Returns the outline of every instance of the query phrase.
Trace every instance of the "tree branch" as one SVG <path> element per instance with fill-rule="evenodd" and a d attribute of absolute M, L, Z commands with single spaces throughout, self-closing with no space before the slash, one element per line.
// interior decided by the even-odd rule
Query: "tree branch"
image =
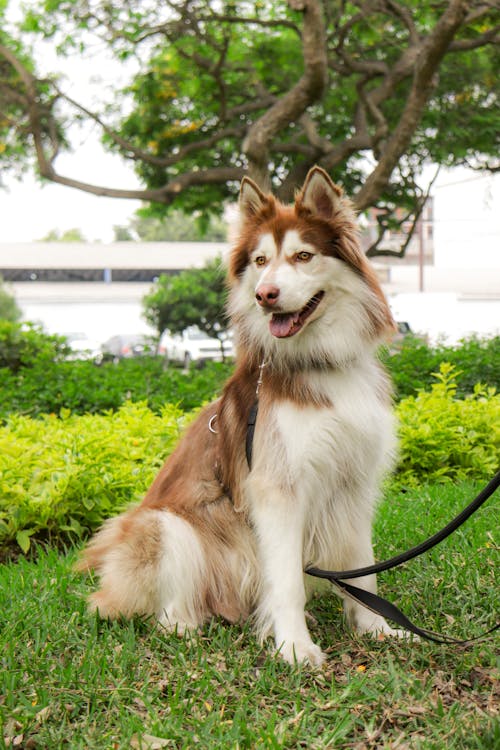
<path fill-rule="evenodd" d="M 355 197 L 356 209 L 362 210 L 373 204 L 388 183 L 394 168 L 410 144 L 416 128 L 421 118 L 434 86 L 434 77 L 444 56 L 457 32 L 461 26 L 466 15 L 467 3 L 463 0 L 450 0 L 449 4 L 434 28 L 425 41 L 415 71 L 413 81 L 402 116 L 392 135 L 389 139 L 379 162 Z"/>
<path fill-rule="evenodd" d="M 215 12 L 206 16 L 201 15 L 199 18 L 200 21 L 209 22 L 213 22 L 233 24 L 254 25 L 266 28 L 287 28 L 293 30 L 300 38 L 300 29 L 295 23 L 287 19 L 264 19 L 254 16 L 234 16 L 227 14 L 217 13 Z"/>
<path fill-rule="evenodd" d="M 91 184 L 63 176 L 50 167 L 46 172 L 40 169 L 41 175 L 56 183 L 81 190 L 94 195 L 157 202 L 169 206 L 182 191 L 197 185 L 222 184 L 232 181 L 241 181 L 245 173 L 244 168 L 234 167 L 211 168 L 204 170 L 199 170 L 185 173 L 177 176 L 160 188 L 154 189 L 119 189 Z"/>
<path fill-rule="evenodd" d="M 236 167 L 212 168 L 187 172 L 177 176 L 160 188 L 152 189 L 120 189 L 91 184 L 61 175 L 56 170 L 53 163 L 57 155 L 57 136 L 55 131 L 53 118 L 47 123 L 54 151 L 50 157 L 46 156 L 44 145 L 44 130 L 36 86 L 37 80 L 8 48 L 0 44 L 0 53 L 12 66 L 18 74 L 26 90 L 27 112 L 36 153 L 39 170 L 41 176 L 55 183 L 78 189 L 93 195 L 154 201 L 168 205 L 184 190 L 193 186 L 211 184 L 225 184 L 230 181 L 240 181 L 244 174 L 243 168 Z M 100 119 L 79 105 L 74 104 L 97 121 Z M 104 124 L 100 123 L 102 127 L 108 130 Z M 126 142 L 121 142 L 127 146 Z"/>
<path fill-rule="evenodd" d="M 379 222 L 378 236 L 374 243 L 367 248 L 366 252 L 366 256 L 371 258 L 387 256 L 394 257 L 403 258 L 412 239 L 418 223 L 433 186 L 440 172 L 439 165 L 428 185 L 425 192 L 421 197 L 416 199 L 415 210 L 407 214 L 399 223 L 400 228 L 412 217 L 412 223 L 404 241 L 399 250 L 392 250 L 385 248 L 378 250 L 378 248 L 385 235 L 387 228 L 383 222 Z M 393 212 L 387 211 L 388 215 Z"/>
<path fill-rule="evenodd" d="M 497 44 L 500 40 L 500 24 L 498 24 L 475 38 L 455 40 L 450 45 L 450 51 L 463 51 L 475 49 L 486 45 L 487 44 Z"/>
<path fill-rule="evenodd" d="M 241 138 L 247 129 L 244 124 L 238 127 L 229 127 L 216 131 L 213 135 L 178 148 L 173 156 L 157 156 L 135 146 L 129 141 L 121 137 L 114 129 L 107 125 L 98 115 L 76 101 L 56 87 L 55 87 L 60 97 L 84 114 L 98 125 L 120 149 L 124 157 L 142 161 L 155 166 L 167 168 L 176 164 L 188 155 L 211 147 L 221 140 L 232 137 Z M 258 105 L 254 101 L 253 106 Z"/>
<path fill-rule="evenodd" d="M 264 187 L 268 185 L 268 172 L 269 150 L 272 139 L 281 130 L 300 118 L 307 108 L 322 96 L 327 80 L 327 61 L 324 28 L 320 0 L 304 0 L 300 2 L 289 0 L 291 6 L 297 10 L 302 10 L 304 15 L 302 34 L 303 53 L 305 70 L 298 82 L 250 127 L 242 147 L 249 164 L 249 173 L 257 183 Z"/>

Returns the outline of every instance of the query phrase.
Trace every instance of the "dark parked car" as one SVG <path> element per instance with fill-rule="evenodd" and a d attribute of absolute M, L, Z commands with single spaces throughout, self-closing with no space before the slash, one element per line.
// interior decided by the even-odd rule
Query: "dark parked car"
<path fill-rule="evenodd" d="M 114 335 L 101 345 L 103 354 L 107 359 L 112 358 L 115 362 L 120 359 L 153 354 L 156 352 L 155 342 L 151 336 L 140 334 L 122 334 L 118 335 Z"/>

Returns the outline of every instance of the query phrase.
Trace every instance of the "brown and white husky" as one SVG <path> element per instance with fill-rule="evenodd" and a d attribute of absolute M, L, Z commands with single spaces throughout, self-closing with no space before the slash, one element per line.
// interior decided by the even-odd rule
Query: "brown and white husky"
<path fill-rule="evenodd" d="M 371 532 L 373 511 L 382 474 L 391 466 L 396 447 L 389 383 L 374 354 L 380 342 L 389 337 L 395 325 L 376 277 L 360 248 L 354 214 L 349 201 L 321 168 L 312 168 L 293 206 L 284 205 L 245 177 L 241 185 L 239 218 L 228 262 L 229 310 L 237 344 L 237 365 L 220 398 L 202 411 L 165 464 L 140 505 L 107 522 L 87 547 L 80 568 L 94 568 L 100 576 L 100 589 L 91 596 L 91 606 L 104 617 L 155 616 L 167 629 L 194 629 L 215 615 L 234 623 L 251 617 L 261 639 L 273 634 L 278 653 L 288 662 L 303 661 L 319 665 L 325 656 L 309 635 L 305 617 L 306 589 L 303 570 L 307 565 L 346 570 L 373 563 Z M 395 633 L 382 618 L 347 598 L 343 604 L 348 622 L 360 633 Z M 251 469 L 245 454 L 247 422 L 258 391 L 258 408 Z M 359 579 L 360 586 L 375 592 L 375 576 Z"/>

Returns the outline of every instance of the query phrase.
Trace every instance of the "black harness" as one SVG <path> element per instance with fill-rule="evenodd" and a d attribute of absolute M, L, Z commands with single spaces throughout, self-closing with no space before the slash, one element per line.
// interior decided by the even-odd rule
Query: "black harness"
<path fill-rule="evenodd" d="M 258 400 L 256 400 L 252 406 L 249 415 L 247 422 L 247 426 L 245 447 L 246 457 L 249 469 L 251 470 L 252 463 L 253 445 L 256 423 L 258 412 Z"/>

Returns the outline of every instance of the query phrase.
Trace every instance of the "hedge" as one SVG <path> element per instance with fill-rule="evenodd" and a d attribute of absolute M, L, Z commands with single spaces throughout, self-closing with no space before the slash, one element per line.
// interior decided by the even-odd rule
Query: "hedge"
<path fill-rule="evenodd" d="M 100 413 L 119 409 L 126 401 L 145 402 L 156 413 L 160 413 L 165 403 L 176 403 L 184 410 L 196 408 L 219 393 L 233 368 L 232 364 L 209 363 L 201 369 L 193 368 L 187 373 L 175 367 L 167 367 L 163 357 L 151 356 L 123 360 L 115 364 L 105 361 L 100 367 L 89 361 L 69 361 L 65 359 L 69 351 L 62 338 L 45 334 L 34 325 L 0 322 L 0 422 L 15 412 L 36 417 L 48 413 L 58 414 L 61 409 L 69 409 L 74 413 Z M 444 361 L 456 367 L 457 394 L 462 397 L 473 392 L 477 383 L 495 387 L 500 383 L 500 336 L 488 339 L 469 338 L 452 347 L 441 345 L 430 347 L 420 339 L 408 336 L 397 351 L 381 350 L 380 357 L 394 381 L 396 401 L 432 387 L 433 375 Z"/>

